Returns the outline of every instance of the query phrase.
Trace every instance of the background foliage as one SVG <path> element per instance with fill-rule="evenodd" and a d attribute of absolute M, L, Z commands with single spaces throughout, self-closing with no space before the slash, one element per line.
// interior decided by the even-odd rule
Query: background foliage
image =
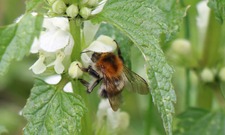
<path fill-rule="evenodd" d="M 192 135 L 214 134 L 223 135 L 225 132 L 224 96 L 222 94 L 225 90 L 223 79 L 219 78 L 219 72 L 224 66 L 224 43 L 225 27 L 223 22 L 225 17 L 225 4 L 223 0 L 210 0 L 208 5 L 212 9 L 210 15 L 205 37 L 202 42 L 200 32 L 197 28 L 196 21 L 197 14 L 196 6 L 199 1 L 193 0 L 183 0 L 179 1 L 173 0 L 166 1 L 160 0 L 151 0 L 141 1 L 129 0 L 125 1 L 113 0 L 108 2 L 103 12 L 91 21 L 96 22 L 105 21 L 109 24 L 102 24 L 97 35 L 104 34 L 114 37 L 121 45 L 122 51 L 126 61 L 126 64 L 139 74 L 145 75 L 145 71 L 141 70 L 146 60 L 147 73 L 151 89 L 152 96 L 141 96 L 124 92 L 126 104 L 122 109 L 129 113 L 131 121 L 128 129 L 123 134 L 135 135 L 144 134 L 157 134 L 161 135 L 166 134 Z M 60 92 L 56 92 L 57 88 L 51 87 L 47 87 L 40 81 L 36 81 L 34 89 L 32 89 L 33 81 L 32 73 L 26 69 L 36 60 L 35 56 L 27 57 L 28 47 L 20 47 L 26 49 L 21 52 L 17 51 L 20 46 L 15 47 L 15 43 L 19 37 L 14 36 L 16 32 L 23 33 L 21 29 L 29 31 L 35 31 L 39 32 L 41 17 L 36 17 L 36 19 L 30 19 L 28 15 L 20 24 L 7 27 L 2 27 L 0 33 L 0 56 L 1 60 L 0 65 L 0 74 L 6 73 L 6 69 L 10 70 L 5 76 L 0 78 L 0 134 L 22 134 L 22 128 L 26 125 L 26 120 L 22 117 L 18 115 L 25 104 L 31 89 L 33 94 L 30 95 L 29 102 L 24 109 L 24 115 L 28 120 L 35 121 L 44 120 L 49 130 L 54 130 L 60 123 L 51 124 L 51 119 L 70 119 L 76 121 L 73 116 L 75 112 L 66 112 L 63 107 L 73 108 L 69 101 L 62 99 L 69 99 L 76 103 L 81 117 L 86 110 L 82 100 L 73 99 L 70 95 Z M 1 26 L 13 23 L 16 18 L 26 11 L 24 1 L 5 0 L 0 2 L 0 22 Z M 54 109 L 58 108 L 56 102 L 68 105 L 62 105 L 61 112 L 54 114 L 53 118 L 52 112 L 46 113 L 44 117 L 42 113 L 46 111 L 39 108 L 32 108 L 31 103 L 40 101 L 30 100 L 41 94 L 38 88 L 44 85 L 41 90 L 47 90 L 50 100 L 44 102 L 39 104 L 41 107 L 46 102 Z M 86 96 L 84 91 L 79 94 L 83 96 L 89 111 L 85 116 L 87 125 L 81 125 L 91 128 L 96 115 L 99 99 L 96 92 Z M 173 41 L 180 38 L 187 39 L 191 44 L 191 54 L 187 56 L 177 54 L 173 52 Z M 202 71 L 208 67 L 213 73 L 213 81 L 209 82 L 205 82 L 201 75 Z M 41 5 L 36 1 L 27 3 L 27 12 Z M 30 117 L 31 110 L 43 117 L 37 119 Z M 32 39 L 34 35 L 28 35 L 26 41 L 28 46 L 32 43 Z M 12 61 L 10 68 L 6 67 L 2 67 L 4 61 Z M 72 120 L 66 129 L 73 132 L 78 132 L 71 128 L 73 124 Z M 7 54 L 6 45 L 12 48 L 14 53 Z M 34 132 L 29 126 L 33 123 L 29 123 L 24 132 Z M 189 4 L 191 6 L 184 17 L 184 11 Z M 14 62 L 14 59 L 19 60 L 25 56 L 23 62 Z M 26 28 L 30 23 L 34 25 L 33 29 Z M 14 38 L 13 42 L 7 44 L 10 37 Z M 90 134 L 92 131 L 82 131 L 83 134 Z M 173 87 L 170 81 L 171 77 L 173 72 Z M 13 10 L 17 4 L 18 10 Z M 38 96 L 42 102 L 43 96 Z M 174 120 L 172 116 L 175 111 Z M 72 114 L 68 116 L 63 113 Z M 32 125 L 31 127 L 38 126 L 40 125 Z M 9 37 L 3 39 L 4 36 Z M 44 129 L 42 133 L 46 132 Z M 170 65 L 175 69 L 173 70 Z"/>

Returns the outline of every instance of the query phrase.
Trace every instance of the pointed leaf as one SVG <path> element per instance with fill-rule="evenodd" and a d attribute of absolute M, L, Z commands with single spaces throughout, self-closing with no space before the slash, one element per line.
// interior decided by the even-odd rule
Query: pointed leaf
<path fill-rule="evenodd" d="M 215 15 L 217 20 L 222 24 L 225 18 L 225 1 L 223 0 L 209 0 L 208 6 L 213 10 L 214 10 Z"/>
<path fill-rule="evenodd" d="M 174 112 L 174 108 L 173 104 L 176 100 L 175 93 L 171 81 L 173 70 L 167 63 L 164 54 L 159 45 L 159 42 L 161 34 L 165 34 L 168 38 L 178 29 L 174 29 L 179 27 L 178 22 L 180 22 L 183 16 L 182 11 L 177 8 L 175 0 L 166 1 L 162 1 L 158 3 L 154 1 L 132 0 L 121 1 L 119 0 L 110 0 L 105 6 L 102 13 L 97 16 L 93 21 L 104 21 L 109 23 L 115 26 L 133 41 L 141 51 L 145 57 L 147 70 L 148 79 L 149 86 L 150 86 L 154 104 L 156 105 L 161 115 L 166 133 L 168 134 L 172 134 L 172 115 Z M 167 8 L 163 5 L 168 5 L 168 8 Z"/>
<path fill-rule="evenodd" d="M 46 1 L 42 0 L 27 0 L 26 3 L 26 11 L 30 12 L 31 11 L 38 7 L 40 5 L 44 3 Z"/>
<path fill-rule="evenodd" d="M 7 71 L 11 63 L 11 62 L 16 61 L 22 60 L 24 56 L 28 54 L 32 43 L 35 36 L 38 36 L 40 31 L 41 31 L 42 25 L 43 16 L 40 15 L 34 16 L 30 14 L 25 14 L 19 22 L 11 25 L 0 28 L 0 76 L 3 76 Z"/>
<path fill-rule="evenodd" d="M 37 80 L 34 87 L 31 91 L 31 94 L 23 110 L 23 116 L 27 119 L 28 123 L 24 129 L 24 134 L 27 135 L 45 135 L 49 134 L 56 135 L 69 135 L 74 134 L 76 135 L 80 133 L 81 129 L 81 119 L 84 114 L 85 110 L 84 103 L 80 96 L 75 95 L 71 93 L 66 93 L 62 90 L 57 88 L 57 87 L 49 85 L 44 82 L 40 80 Z"/>

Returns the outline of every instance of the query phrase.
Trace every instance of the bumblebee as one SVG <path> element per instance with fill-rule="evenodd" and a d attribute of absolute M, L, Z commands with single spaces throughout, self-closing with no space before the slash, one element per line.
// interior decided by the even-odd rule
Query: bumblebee
<path fill-rule="evenodd" d="M 83 79 L 79 79 L 82 84 L 87 87 L 87 93 L 91 93 L 96 86 L 100 83 L 101 83 L 100 88 L 100 96 L 104 98 L 108 98 L 109 101 L 112 109 L 115 111 L 117 111 L 121 103 L 122 94 L 121 96 L 121 94 L 124 89 L 138 93 L 143 95 L 149 93 L 149 89 L 147 84 L 145 80 L 137 74 L 128 69 L 124 64 L 124 61 L 119 47 L 116 41 L 114 40 L 116 42 L 117 46 L 117 54 L 115 54 L 111 52 L 93 52 L 91 59 L 93 63 L 93 64 L 89 65 L 87 68 L 79 67 L 83 72 L 86 72 L 95 78 L 95 80 L 91 83 L 88 82 Z M 86 53 L 91 51 L 87 51 L 83 53 Z"/>

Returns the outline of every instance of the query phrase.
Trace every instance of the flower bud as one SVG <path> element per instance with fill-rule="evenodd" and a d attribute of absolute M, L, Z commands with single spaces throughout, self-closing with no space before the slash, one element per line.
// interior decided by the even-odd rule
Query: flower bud
<path fill-rule="evenodd" d="M 87 4 L 89 5 L 87 6 L 94 7 L 98 5 L 98 0 L 88 0 Z"/>
<path fill-rule="evenodd" d="M 71 78 L 76 78 L 80 77 L 83 73 L 83 72 L 78 66 L 78 64 L 81 68 L 82 66 L 83 65 L 79 62 L 77 61 L 73 61 L 75 62 L 72 62 L 69 68 L 68 72 Z"/>
<path fill-rule="evenodd" d="M 65 12 L 66 10 L 66 6 L 63 0 L 58 0 L 54 2 L 52 6 L 53 13 L 54 12 L 58 14 L 61 14 Z"/>
<path fill-rule="evenodd" d="M 47 0 L 47 2 L 50 4 L 48 5 L 52 5 L 56 0 Z"/>
<path fill-rule="evenodd" d="M 214 80 L 214 75 L 212 71 L 210 69 L 206 68 L 201 72 L 201 74 L 200 75 L 202 80 L 205 82 L 213 82 Z"/>
<path fill-rule="evenodd" d="M 219 77 L 221 81 L 225 81 L 225 67 L 221 68 L 223 69 L 220 69 L 219 73 Z"/>
<path fill-rule="evenodd" d="M 82 7 L 79 14 L 85 19 L 86 19 L 90 16 L 91 12 L 91 9 L 90 9 L 86 7 Z"/>
<path fill-rule="evenodd" d="M 185 55 L 189 55 L 191 52 L 191 44 L 188 40 L 184 39 L 177 39 L 172 43 L 172 47 L 171 45 L 173 51 L 178 54 Z"/>
<path fill-rule="evenodd" d="M 78 14 L 78 9 L 77 5 L 73 4 L 69 6 L 66 10 L 67 15 L 72 18 L 76 17 Z"/>

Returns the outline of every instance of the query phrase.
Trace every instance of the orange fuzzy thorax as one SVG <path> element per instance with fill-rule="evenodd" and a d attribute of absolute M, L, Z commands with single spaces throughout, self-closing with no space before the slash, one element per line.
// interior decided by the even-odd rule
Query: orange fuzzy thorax
<path fill-rule="evenodd" d="M 109 78 L 116 78 L 120 76 L 122 74 L 123 70 L 123 63 L 121 59 L 119 57 L 112 53 L 103 53 L 100 57 L 98 61 L 96 62 L 96 66 L 99 71 L 100 71 Z"/>

